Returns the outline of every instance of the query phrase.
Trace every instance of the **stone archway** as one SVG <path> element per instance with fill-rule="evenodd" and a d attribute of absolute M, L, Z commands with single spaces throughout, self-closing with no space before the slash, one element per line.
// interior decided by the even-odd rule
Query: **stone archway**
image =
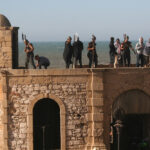
<path fill-rule="evenodd" d="M 122 130 L 120 136 L 120 149 L 122 150 L 126 149 L 130 150 L 130 149 L 134 150 L 134 148 L 137 149 L 140 144 L 143 140 L 147 139 L 147 142 L 150 142 L 150 98 L 147 94 L 140 90 L 130 90 L 120 95 L 115 101 L 112 106 L 112 115 L 113 117 L 112 124 L 115 124 L 115 120 L 117 120 L 117 117 L 120 116 L 119 119 L 122 118 L 123 125 Z M 111 144 L 111 150 L 113 150 L 117 148 L 117 133 L 115 130 L 115 128 L 113 128 L 113 147 Z M 116 112 L 119 110 L 123 110 L 123 115 L 115 115 L 115 111 Z"/>
<path fill-rule="evenodd" d="M 60 150 L 60 109 L 58 105 L 54 100 L 46 98 L 40 100 L 34 105 L 33 112 L 33 140 L 34 150 L 42 150 L 40 149 L 47 150 Z"/>
<path fill-rule="evenodd" d="M 39 101 L 40 103 L 40 100 L 44 100 L 45 99 L 49 100 L 53 100 L 58 106 L 60 109 L 60 137 L 61 135 L 60 139 L 61 143 L 60 141 L 60 148 L 61 150 L 65 150 L 66 148 L 66 129 L 65 122 L 66 114 L 65 107 L 63 103 L 60 99 L 55 96 L 50 94 L 48 95 L 41 94 L 39 95 L 34 99 L 33 99 L 29 105 L 28 110 L 27 122 L 28 126 L 27 140 L 28 150 L 34 150 L 33 147 L 33 130 L 34 132 L 33 127 L 33 113 L 34 108 Z"/>

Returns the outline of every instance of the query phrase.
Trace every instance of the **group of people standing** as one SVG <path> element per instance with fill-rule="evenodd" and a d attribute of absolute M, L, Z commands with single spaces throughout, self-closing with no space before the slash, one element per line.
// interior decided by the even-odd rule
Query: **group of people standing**
<path fill-rule="evenodd" d="M 130 51 L 132 50 L 134 54 L 135 54 L 137 59 L 136 63 L 136 67 L 146 67 L 150 65 L 150 38 L 146 44 L 144 44 L 144 40 L 143 37 L 139 37 L 139 41 L 136 45 L 134 50 L 132 44 L 129 40 L 129 35 L 128 37 L 125 33 L 123 42 L 120 42 L 120 39 L 116 39 L 116 42 L 113 36 L 112 38 L 111 36 L 109 45 L 110 51 L 109 50 L 110 60 L 110 66 L 116 68 L 117 66 L 119 67 L 124 66 L 122 67 L 128 66 L 129 68 L 131 61 L 131 56 Z M 74 40 L 73 44 L 71 43 L 72 39 L 69 35 L 65 43 L 65 47 L 64 49 L 63 56 L 66 66 L 66 68 L 69 68 L 71 64 L 73 68 L 77 68 L 77 62 L 79 61 L 80 68 L 82 68 L 82 52 L 84 48 L 83 44 L 80 40 L 78 35 L 77 32 L 74 36 Z M 34 58 L 34 48 L 32 43 L 31 43 L 26 39 L 24 39 L 24 42 L 25 46 L 24 50 L 26 54 L 25 68 L 28 69 L 29 61 L 35 70 L 38 66 L 39 69 L 41 69 L 43 65 L 46 70 L 49 65 L 50 65 L 50 61 L 46 57 L 37 55 Z M 89 68 L 94 67 L 96 68 L 98 64 L 98 56 L 96 50 L 96 38 L 93 34 L 92 37 L 92 41 L 88 43 L 87 51 L 88 50 L 87 56 L 89 60 Z M 35 66 L 34 60 L 34 59 L 38 62 Z"/>
<path fill-rule="evenodd" d="M 66 66 L 66 68 L 70 68 L 69 67 L 72 63 L 73 68 L 77 67 L 76 66 L 78 61 L 79 61 L 80 67 L 81 69 L 82 67 L 82 52 L 84 47 L 83 46 L 83 42 L 80 41 L 79 38 L 78 34 L 75 34 L 74 37 L 74 41 L 72 45 L 71 42 L 72 38 L 69 36 L 66 41 L 65 44 L 64 53 L 63 51 L 63 56 Z M 93 41 L 89 42 L 88 46 L 87 50 L 88 48 L 88 53 L 87 55 L 89 59 L 89 68 L 91 68 L 94 63 L 95 67 L 97 67 L 98 59 L 98 57 L 96 51 L 96 38 L 93 34 L 92 36 L 92 40 Z"/>
<path fill-rule="evenodd" d="M 66 68 L 70 68 L 69 67 L 72 63 L 72 67 L 75 68 L 77 64 L 77 60 L 78 62 L 79 60 L 80 68 L 82 68 L 82 56 L 83 44 L 79 39 L 78 35 L 76 33 L 74 36 L 74 41 L 73 45 L 71 44 L 72 38 L 69 36 L 67 39 L 65 43 L 65 47 L 64 49 L 63 56 L 66 66 Z"/>
<path fill-rule="evenodd" d="M 120 39 L 116 39 L 116 42 L 112 36 L 110 39 L 109 49 L 110 47 L 109 55 L 110 53 L 110 65 L 115 67 L 113 68 L 116 68 L 118 64 L 118 66 L 128 66 L 129 68 L 131 61 L 131 57 L 130 50 L 132 50 L 134 54 L 135 54 L 137 59 L 136 62 L 136 67 L 140 67 L 138 66 L 144 67 L 145 65 L 145 67 L 149 65 L 150 47 L 150 38 L 149 40 L 146 44 L 145 46 L 143 37 L 141 37 L 139 38 L 139 42 L 136 44 L 135 49 L 133 48 L 132 44 L 129 40 L 129 35 L 128 37 L 125 33 L 124 36 L 124 41 L 122 42 L 120 42 Z"/>

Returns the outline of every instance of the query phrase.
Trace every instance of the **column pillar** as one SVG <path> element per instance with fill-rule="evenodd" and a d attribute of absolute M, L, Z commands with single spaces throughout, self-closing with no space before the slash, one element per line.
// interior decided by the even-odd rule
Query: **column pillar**
<path fill-rule="evenodd" d="M 104 117 L 103 104 L 104 106 L 103 97 L 104 90 L 103 79 L 103 72 L 101 71 L 97 72 L 96 69 L 91 69 L 91 76 L 88 83 L 88 103 L 89 113 L 87 117 L 88 119 L 89 128 L 87 146 L 87 150 L 107 150 L 107 149 L 104 143 L 104 137 L 103 133 L 104 129 L 103 124 Z"/>
<path fill-rule="evenodd" d="M 0 92 L 2 96 L 0 96 L 0 101 L 2 106 L 1 111 L 2 111 L 2 115 L 1 119 L 2 121 L 0 126 L 1 126 L 3 131 L 1 136 L 0 139 L 2 139 L 2 141 L 0 140 L 3 144 L 1 145 L 3 150 L 8 150 L 8 132 L 7 128 L 8 124 L 8 116 L 7 111 L 8 111 L 7 94 L 8 90 L 7 85 L 7 72 L 5 71 L 1 71 L 1 78 L 2 76 L 1 83 L 1 88 L 2 86 L 1 90 L 3 91 Z"/>

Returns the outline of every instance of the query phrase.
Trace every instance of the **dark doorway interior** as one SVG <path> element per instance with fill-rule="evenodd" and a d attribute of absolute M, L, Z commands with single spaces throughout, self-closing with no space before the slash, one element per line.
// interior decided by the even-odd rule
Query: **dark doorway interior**
<path fill-rule="evenodd" d="M 35 105 L 33 111 L 33 134 L 34 150 L 59 150 L 60 148 L 60 110 L 58 104 L 54 101 L 50 99 L 41 99 L 43 100 L 39 100 Z"/>
<path fill-rule="evenodd" d="M 121 131 L 120 138 L 120 150 L 149 150 L 150 148 L 148 144 L 150 140 L 149 125 L 150 127 L 150 115 L 144 114 L 129 114 L 131 115 L 126 115 L 123 121 L 123 127 Z M 117 150 L 117 136 L 115 128 L 113 130 L 113 144 L 111 148 L 111 150 Z"/>

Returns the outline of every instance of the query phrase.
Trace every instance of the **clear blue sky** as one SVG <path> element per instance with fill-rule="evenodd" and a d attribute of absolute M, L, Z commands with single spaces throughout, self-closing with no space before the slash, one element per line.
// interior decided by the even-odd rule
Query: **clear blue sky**
<path fill-rule="evenodd" d="M 109 40 L 109 37 L 112 36 L 122 38 L 123 33 L 127 33 L 130 37 L 131 40 L 137 40 L 141 35 L 147 40 L 150 36 L 150 0 L 3 0 L 0 4 L 0 13 L 5 15 L 10 21 L 13 26 L 20 26 L 19 35 L 19 39 L 21 39 L 21 34 L 22 32 L 26 33 L 29 39 L 33 41 L 64 41 L 68 35 L 72 35 L 76 32 L 78 32 L 82 41 L 90 40 L 91 34 L 95 34 L 97 36 L 97 40 Z"/>

